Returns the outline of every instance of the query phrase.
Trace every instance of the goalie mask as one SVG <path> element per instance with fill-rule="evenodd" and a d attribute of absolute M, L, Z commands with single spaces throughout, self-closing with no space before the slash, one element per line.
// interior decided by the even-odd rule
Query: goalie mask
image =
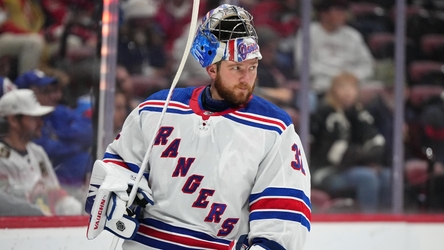
<path fill-rule="evenodd" d="M 191 48 L 191 53 L 203 68 L 222 60 L 227 60 L 236 62 L 240 62 L 255 58 L 261 59 L 262 57 L 259 50 L 257 34 L 253 26 L 251 14 L 241 7 L 227 4 L 223 4 L 215 9 L 208 12 L 204 17 L 201 24 L 198 28 L 194 41 Z"/>

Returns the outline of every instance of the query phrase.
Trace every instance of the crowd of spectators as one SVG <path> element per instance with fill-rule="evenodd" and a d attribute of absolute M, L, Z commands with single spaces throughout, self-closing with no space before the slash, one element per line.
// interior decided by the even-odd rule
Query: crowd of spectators
<path fill-rule="evenodd" d="M 313 4 L 313 19 L 310 25 L 310 153 L 310 163 L 313 174 L 313 209 L 325 211 L 383 212 L 389 210 L 393 143 L 394 28 L 395 24 L 394 1 L 360 0 L 315 0 Z M 0 74 L 2 78 L 1 95 L 13 89 L 32 89 L 40 105 L 53 107 L 54 111 L 44 116 L 40 136 L 32 141 L 45 150 L 61 188 L 80 201 L 84 200 L 88 176 L 94 157 L 95 88 L 99 83 L 101 1 L 73 0 L 0 0 Z M 444 17 L 444 7 L 437 1 L 407 1 L 407 42 L 406 47 L 405 122 L 403 127 L 406 169 L 406 197 L 411 209 L 444 209 L 444 202 L 438 194 L 444 190 L 444 92 Z M 114 131 L 117 135 L 126 115 L 143 99 L 159 89 L 169 87 L 182 56 L 188 33 L 192 2 L 187 0 L 120 0 L 119 13 L 115 98 Z M 253 15 L 263 59 L 259 63 L 256 94 L 273 102 L 288 111 L 298 130 L 300 102 L 299 80 L 302 55 L 302 40 L 300 0 L 240 0 L 235 2 L 246 9 Z M 177 85 L 181 87 L 209 84 L 210 80 L 205 72 L 190 55 Z M 228 1 L 216 0 L 201 0 L 200 17 L 208 10 Z M 419 180 L 416 173 L 422 173 L 424 177 Z M 341 203 L 345 198 L 352 203 Z"/>

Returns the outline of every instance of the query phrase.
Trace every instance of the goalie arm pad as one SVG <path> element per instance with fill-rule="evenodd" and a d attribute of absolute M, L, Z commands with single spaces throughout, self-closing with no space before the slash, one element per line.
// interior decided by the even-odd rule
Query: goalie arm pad
<path fill-rule="evenodd" d="M 137 220 L 127 215 L 127 206 L 132 205 L 126 203 L 129 199 L 128 192 L 132 187 L 136 178 L 136 174 L 129 170 L 116 165 L 97 160 L 94 164 L 90 180 L 89 191 L 85 206 L 85 211 L 91 215 L 87 231 L 87 239 L 95 239 L 105 228 L 120 237 L 129 239 L 133 237 L 138 228 L 138 224 Z M 136 202 L 139 204 L 145 205 L 149 203 L 153 205 L 152 193 L 145 178 L 142 178 L 138 185 L 137 199 L 145 202 Z"/>

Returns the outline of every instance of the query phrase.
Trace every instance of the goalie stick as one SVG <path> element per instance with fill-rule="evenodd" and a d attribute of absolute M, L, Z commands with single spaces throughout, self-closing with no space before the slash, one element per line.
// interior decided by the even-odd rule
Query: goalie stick
<path fill-rule="evenodd" d="M 164 116 L 168 107 L 173 91 L 175 88 L 182 73 L 185 63 L 190 52 L 191 46 L 197 26 L 198 15 L 200 0 L 193 0 L 193 5 L 192 14 L 189 31 L 184 53 L 175 76 L 173 80 L 170 88 L 158 122 L 155 128 L 155 133 L 152 138 L 145 154 L 143 160 L 141 164 L 132 189 L 129 195 L 129 199 L 127 203 L 127 207 L 131 206 L 134 201 L 137 192 L 138 186 L 141 180 L 146 167 L 148 162 L 149 155 L 152 149 L 156 136 L 156 134 L 160 127 Z M 110 250 L 115 250 L 119 241 L 119 237 L 115 236 L 114 235 Z"/>

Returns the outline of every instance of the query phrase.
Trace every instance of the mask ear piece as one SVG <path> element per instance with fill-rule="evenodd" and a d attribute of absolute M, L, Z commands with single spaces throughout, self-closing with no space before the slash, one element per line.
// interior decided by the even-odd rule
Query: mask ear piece
<path fill-rule="evenodd" d="M 196 60 L 200 63 L 202 67 L 206 67 L 218 61 L 222 60 L 224 52 L 226 46 L 225 43 L 219 42 L 215 36 L 211 33 L 207 31 L 203 31 L 199 30 L 196 35 L 191 48 L 191 53 Z"/>

